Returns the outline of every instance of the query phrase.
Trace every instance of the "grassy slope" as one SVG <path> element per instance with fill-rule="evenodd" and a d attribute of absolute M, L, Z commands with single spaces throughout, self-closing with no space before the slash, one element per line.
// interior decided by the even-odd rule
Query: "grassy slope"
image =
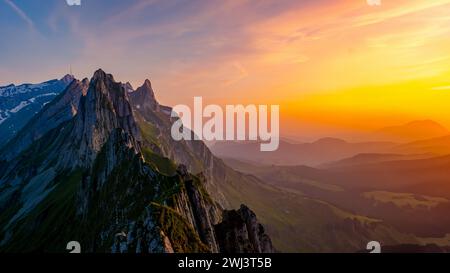
<path fill-rule="evenodd" d="M 11 239 L 12 244 L 9 244 L 2 248 L 2 252 L 20 252 L 25 249 L 29 251 L 39 251 L 52 252 L 65 249 L 65 244 L 75 238 L 80 222 L 76 220 L 75 196 L 74 194 L 79 185 L 81 178 L 81 171 L 75 171 L 68 174 L 62 175 L 55 180 L 56 188 L 35 208 L 28 215 L 13 226 L 13 235 Z"/>
<path fill-rule="evenodd" d="M 198 235 L 184 218 L 176 211 L 170 207 L 166 206 L 156 203 L 152 203 L 152 207 L 156 218 L 161 225 L 161 229 L 169 238 L 172 243 L 172 247 L 176 253 L 202 253 L 209 252 L 208 246 L 202 243 Z"/>

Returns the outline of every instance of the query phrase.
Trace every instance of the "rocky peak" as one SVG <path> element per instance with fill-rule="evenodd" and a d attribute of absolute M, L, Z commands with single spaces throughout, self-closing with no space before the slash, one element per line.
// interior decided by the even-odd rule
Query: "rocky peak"
<path fill-rule="evenodd" d="M 151 92 L 153 96 L 153 92 L 150 80 L 148 79 L 147 78 L 144 82 L 144 84 L 140 87 L 142 88 L 146 88 L 146 89 L 151 91 Z"/>
<path fill-rule="evenodd" d="M 130 82 L 127 82 L 124 84 L 123 85 L 125 89 L 128 93 L 134 92 L 134 89 Z"/>
<path fill-rule="evenodd" d="M 82 86 L 86 88 L 83 88 L 82 91 L 82 96 L 86 96 L 88 90 L 89 84 L 89 80 L 88 78 L 84 78 L 81 82 Z"/>
<path fill-rule="evenodd" d="M 113 97 L 121 97 L 125 96 L 123 85 L 120 83 L 115 82 L 114 77 L 110 74 L 105 73 L 103 70 L 99 69 L 94 74 L 90 81 L 90 88 L 88 93 L 91 92 L 95 96 L 100 97 L 100 95 L 96 95 L 96 93 L 102 94 L 106 96 L 110 102 L 113 102 Z"/>
<path fill-rule="evenodd" d="M 114 81 L 114 79 L 112 75 L 113 74 L 108 74 L 103 70 L 100 68 L 101 69 L 97 69 L 94 73 L 92 79 L 92 80 L 96 81 L 94 80 L 103 79 L 101 78 L 105 79 L 109 77 L 110 79 Z"/>
<path fill-rule="evenodd" d="M 153 89 L 152 88 L 151 82 L 147 79 L 146 79 L 143 85 L 140 87 L 134 92 L 130 94 L 131 101 L 133 105 L 137 108 L 141 108 L 154 111 L 159 109 L 159 104 L 156 100 Z"/>
<path fill-rule="evenodd" d="M 61 81 L 67 85 L 71 83 L 74 79 L 75 81 L 75 79 L 74 75 L 68 74 L 65 75 L 65 76 L 60 79 L 60 81 Z"/>
<path fill-rule="evenodd" d="M 67 118 L 71 118 L 76 115 L 78 111 L 79 101 L 81 97 L 86 95 L 89 86 L 89 82 L 86 78 L 81 81 L 75 79 L 71 81 L 71 82 L 66 89 L 62 98 L 58 101 L 53 103 L 57 104 L 58 108 L 63 108 L 66 106 L 70 106 L 70 115 L 67 115 Z"/>
<path fill-rule="evenodd" d="M 81 98 L 77 117 L 75 118 L 74 138 L 80 145 L 80 150 L 76 153 L 83 156 L 81 162 L 88 165 L 92 163 L 97 154 L 108 139 L 112 131 L 116 129 L 120 129 L 131 136 L 136 141 L 140 141 L 140 133 L 135 121 L 127 93 L 122 83 L 115 81 L 112 75 L 106 73 L 100 69 L 95 72 L 90 82 L 86 95 Z M 134 146 L 138 151 L 138 144 Z"/>
<path fill-rule="evenodd" d="M 270 238 L 265 232 L 263 226 L 258 221 L 254 212 L 246 206 L 242 204 L 239 210 L 225 210 L 223 213 L 223 218 L 222 222 L 216 225 L 215 228 L 216 233 L 221 252 L 228 253 L 271 253 L 275 252 Z"/>

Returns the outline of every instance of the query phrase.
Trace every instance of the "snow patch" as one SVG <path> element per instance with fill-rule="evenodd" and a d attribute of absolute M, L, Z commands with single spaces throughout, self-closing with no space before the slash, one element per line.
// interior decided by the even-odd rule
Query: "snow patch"
<path fill-rule="evenodd" d="M 56 96 L 59 94 L 54 92 L 53 93 L 49 93 L 41 94 L 35 97 L 36 98 L 38 98 L 50 96 Z"/>
<path fill-rule="evenodd" d="M 29 105 L 30 103 L 31 105 L 30 101 L 21 101 L 19 105 L 9 111 L 11 113 L 16 113 L 23 109 L 25 107 Z"/>
<path fill-rule="evenodd" d="M 55 80 L 51 80 L 53 81 L 50 81 L 38 84 L 24 84 L 17 86 L 13 84 L 4 87 L 0 87 L 0 97 L 7 97 L 14 96 L 18 94 L 22 94 L 41 90 L 55 84 Z"/>
<path fill-rule="evenodd" d="M 56 96 L 59 94 L 55 93 L 44 93 L 46 94 L 41 94 L 29 99 L 25 101 L 21 101 L 17 106 L 10 110 L 6 110 L 5 112 L 1 112 L 0 110 L 0 124 L 10 117 L 9 113 L 13 113 L 14 114 L 20 111 L 24 108 L 31 104 L 35 103 L 37 98 L 47 97 L 52 96 Z M 51 101 L 43 103 L 43 107 L 44 106 L 50 102 Z"/>
<path fill-rule="evenodd" d="M 0 124 L 1 124 L 9 118 L 9 114 L 6 112 L 4 113 L 0 112 Z"/>

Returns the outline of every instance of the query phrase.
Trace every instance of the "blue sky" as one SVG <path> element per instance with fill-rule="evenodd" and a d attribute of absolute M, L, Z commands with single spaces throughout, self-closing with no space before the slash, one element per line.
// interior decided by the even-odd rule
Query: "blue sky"
<path fill-rule="evenodd" d="M 254 1 L 250 3 L 232 1 L 228 3 L 219 0 L 207 1 L 186 0 L 182 1 L 126 0 L 82 0 L 82 7 L 68 6 L 64 0 L 47 0 L 43 1 L 25 0 L 0 0 L 0 35 L 5 38 L 0 44 L 1 72 L 10 71 L 0 77 L 0 83 L 42 80 L 51 75 L 58 75 L 68 70 L 70 63 L 76 73 L 86 77 L 94 69 L 99 66 L 112 69 L 121 75 L 124 67 L 137 66 L 146 74 L 177 62 L 201 61 L 212 56 L 245 52 L 245 38 L 240 28 L 262 17 L 270 16 L 287 9 L 298 1 Z M 252 10 L 247 15 L 241 16 L 245 11 Z M 302 1 L 306 4 L 313 1 Z M 136 73 L 136 69 L 132 69 L 132 73 Z"/>
<path fill-rule="evenodd" d="M 165 0 L 82 0 L 82 6 L 68 6 L 65 0 L 0 0 L 0 36 L 4 38 L 0 43 L 0 86 L 11 83 L 38 82 L 61 76 L 69 71 L 70 65 L 78 78 L 89 77 L 93 71 L 100 67 L 115 75 L 118 80 L 124 81 L 129 80 L 136 86 L 148 78 L 171 94 L 178 88 L 196 89 L 205 95 L 211 89 L 204 84 L 208 82 L 224 85 L 240 80 L 246 73 L 238 61 L 243 55 L 248 56 L 254 55 L 258 50 L 251 43 L 252 36 L 247 33 L 248 26 L 291 10 L 311 6 L 325 1 L 221 1 L 181 0 L 177 1 Z"/>

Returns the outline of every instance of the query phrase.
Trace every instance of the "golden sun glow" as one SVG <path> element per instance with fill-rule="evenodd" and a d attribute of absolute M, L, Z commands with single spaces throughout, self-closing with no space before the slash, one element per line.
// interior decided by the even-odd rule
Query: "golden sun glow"
<path fill-rule="evenodd" d="M 450 1 L 383 1 L 382 7 L 368 7 L 363 1 L 347 1 L 328 6 L 302 11 L 291 11 L 251 27 L 248 31 L 253 35 L 252 42 L 259 55 L 255 57 L 242 56 L 240 66 L 245 68 L 246 76 L 244 81 L 228 87 L 236 90 L 237 96 L 252 95 L 267 103 L 276 101 L 280 103 L 289 128 L 294 128 L 303 121 L 356 130 L 372 130 L 380 127 L 408 121 L 412 119 L 433 119 L 450 127 L 450 50 Z"/>

